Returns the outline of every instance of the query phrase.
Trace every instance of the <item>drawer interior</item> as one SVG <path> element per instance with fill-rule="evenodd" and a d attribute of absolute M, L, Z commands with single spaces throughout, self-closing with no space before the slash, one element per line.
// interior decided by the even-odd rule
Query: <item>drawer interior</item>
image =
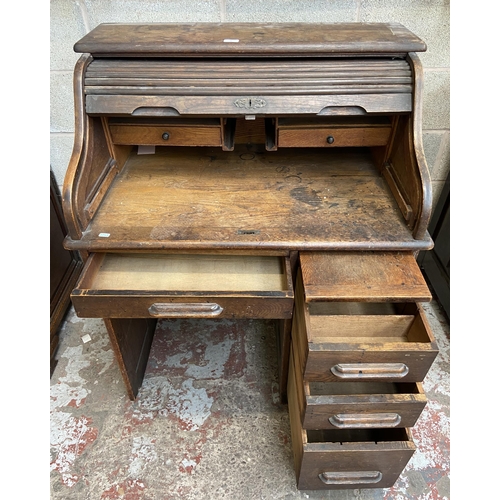
<path fill-rule="evenodd" d="M 336 443 L 340 444 L 347 443 L 365 443 L 369 442 L 377 444 L 384 442 L 399 442 L 410 441 L 406 428 L 380 429 L 368 429 L 338 429 L 316 430 L 307 430 L 307 443 Z"/>
<path fill-rule="evenodd" d="M 313 396 L 348 395 L 364 395 L 387 394 L 420 394 L 423 392 L 416 383 L 406 383 L 362 382 L 346 382 L 342 383 L 334 382 L 312 382 L 305 382 L 305 387 L 307 395 Z"/>
<path fill-rule="evenodd" d="M 326 302 L 325 303 L 309 303 L 309 341 L 316 343 L 364 343 L 375 342 L 380 343 L 403 342 L 430 342 L 428 331 L 424 323 L 417 304 L 375 303 Z"/>
<path fill-rule="evenodd" d="M 106 253 L 97 255 L 94 264 L 94 269 L 86 273 L 84 282 L 80 283 L 80 288 L 99 290 L 134 290 L 145 291 L 149 290 L 202 292 L 208 290 L 226 292 L 287 292 L 290 288 L 289 275 L 284 257 L 275 256 L 187 255 Z"/>
<path fill-rule="evenodd" d="M 309 310 L 311 315 L 325 316 L 330 315 L 393 315 L 398 314 L 398 310 L 401 311 L 402 307 L 396 303 L 384 302 L 386 303 L 353 302 L 312 302 L 308 304 Z"/>

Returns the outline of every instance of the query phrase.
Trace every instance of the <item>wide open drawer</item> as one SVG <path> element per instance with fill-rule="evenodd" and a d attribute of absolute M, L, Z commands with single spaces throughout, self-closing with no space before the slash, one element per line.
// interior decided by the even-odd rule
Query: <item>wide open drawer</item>
<path fill-rule="evenodd" d="M 293 306 L 293 293 L 289 258 L 273 256 L 188 255 L 97 253 L 91 255 L 83 271 L 82 276 L 71 296 L 77 315 L 81 317 L 125 318 L 157 318 L 180 317 L 209 318 L 260 318 L 279 319 L 291 317 Z"/>
<path fill-rule="evenodd" d="M 293 366 L 291 362 L 288 383 L 288 399 L 294 460 L 298 488 L 309 490 L 331 489 L 386 488 L 392 486 L 397 479 L 415 451 L 415 447 L 408 429 L 404 428 L 386 429 L 363 429 L 347 430 L 343 429 L 321 430 L 304 430 L 301 425 L 297 386 Z"/>
<path fill-rule="evenodd" d="M 292 349 L 291 360 L 294 364 L 297 386 L 297 397 L 301 421 L 303 429 L 351 429 L 411 427 L 415 424 L 426 404 L 426 398 L 421 383 L 355 382 L 340 383 L 336 382 L 314 382 L 304 381 L 299 368 L 297 358 L 294 354 Z"/>
<path fill-rule="evenodd" d="M 296 304 L 292 332 L 292 339 L 305 380 L 322 382 L 335 381 L 345 382 L 364 381 L 397 382 L 422 382 L 438 353 L 436 343 L 422 309 L 418 304 L 336 303 L 320 303 L 304 304 L 299 286 L 296 291 Z"/>
<path fill-rule="evenodd" d="M 292 333 L 294 347 L 304 379 L 310 381 L 338 381 L 421 382 L 424 378 L 438 353 L 437 345 L 421 307 L 416 301 L 426 300 L 430 293 L 412 255 L 408 253 L 340 252 L 300 254 L 300 269 L 297 276 L 296 301 Z"/>

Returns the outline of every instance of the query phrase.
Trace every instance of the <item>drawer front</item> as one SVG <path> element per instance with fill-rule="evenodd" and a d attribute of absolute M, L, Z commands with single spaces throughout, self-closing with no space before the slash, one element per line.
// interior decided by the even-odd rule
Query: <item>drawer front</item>
<path fill-rule="evenodd" d="M 413 383 L 355 382 L 348 383 L 330 382 L 314 382 L 304 381 L 299 368 L 299 363 L 292 346 L 291 362 L 293 362 L 297 384 L 297 395 L 303 429 L 352 429 L 413 427 L 418 419 L 427 402 L 421 383 Z"/>
<path fill-rule="evenodd" d="M 321 441 L 305 444 L 298 484 L 298 488 L 307 490 L 336 489 L 387 488 L 393 486 L 414 453 L 415 447 L 406 429 L 396 429 L 402 433 L 385 441 L 378 441 L 378 439 L 384 439 L 383 435 L 389 432 L 377 434 L 373 431 L 370 432 L 371 436 L 367 436 L 367 441 L 357 442 L 343 441 L 339 442 Z M 334 439 L 345 439 L 341 436 Z M 330 439 L 326 435 L 324 439 Z"/>
<path fill-rule="evenodd" d="M 119 145 L 145 145 L 168 146 L 221 146 L 222 142 L 221 137 L 221 127 L 174 126 L 176 125 L 155 126 L 115 125 L 110 125 L 110 131 L 113 143 Z"/>
<path fill-rule="evenodd" d="M 330 382 L 330 383 L 304 381 L 299 367 L 299 363 L 292 346 L 291 361 L 294 365 L 295 375 L 297 382 L 297 397 L 303 429 L 348 429 L 412 427 L 416 423 L 427 402 L 421 383 L 413 383 L 353 382 L 347 383 Z"/>
<path fill-rule="evenodd" d="M 338 345 L 333 346 L 316 346 L 320 349 L 324 347 L 325 351 L 308 352 L 304 374 L 304 378 L 310 381 L 327 382 L 331 381 L 342 382 L 365 381 L 396 382 L 422 382 L 429 370 L 437 354 L 434 350 L 425 351 L 406 349 L 399 349 L 389 345 L 347 346 L 346 351 L 340 351 Z"/>
<path fill-rule="evenodd" d="M 293 306 L 293 294 L 289 259 L 285 257 L 253 256 L 133 254 L 103 254 L 91 256 L 71 297 L 77 315 L 81 317 L 134 318 L 244 318 L 285 319 L 291 317 Z"/>
<path fill-rule="evenodd" d="M 414 390 L 417 384 L 400 384 L 410 387 L 406 393 L 403 388 L 394 393 L 376 393 L 364 394 L 362 390 L 352 394 L 306 395 L 303 422 L 303 429 L 349 429 L 410 427 L 414 426 L 426 404 L 426 397 L 422 391 L 410 392 Z M 336 384 L 340 387 L 350 384 Z M 343 392 L 340 388 L 338 392 Z"/>
<path fill-rule="evenodd" d="M 391 133 L 391 129 L 389 125 L 386 127 L 364 127 L 356 128 L 348 127 L 344 128 L 340 127 L 296 128 L 282 128 L 278 129 L 278 146 L 283 147 L 344 147 L 383 146 L 387 144 Z"/>
<path fill-rule="evenodd" d="M 298 383 L 293 363 L 290 363 L 288 383 L 288 401 L 296 477 L 298 489 L 322 490 L 372 488 L 384 488 L 391 487 L 397 479 L 415 451 L 415 447 L 408 429 L 403 428 L 391 429 L 365 429 L 305 430 L 301 424 Z"/>

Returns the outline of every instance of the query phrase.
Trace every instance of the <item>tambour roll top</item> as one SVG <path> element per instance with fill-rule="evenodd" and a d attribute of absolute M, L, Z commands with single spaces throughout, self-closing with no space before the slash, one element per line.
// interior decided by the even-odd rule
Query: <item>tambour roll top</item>
<path fill-rule="evenodd" d="M 260 115 L 300 113 L 307 114 L 339 114 L 339 106 L 345 114 L 388 113 L 410 112 L 412 108 L 412 70 L 406 58 L 408 52 L 425 50 L 425 44 L 400 24 L 325 24 L 309 29 L 303 24 L 198 24 L 180 25 L 159 24 L 147 25 L 101 24 L 75 45 L 75 51 L 91 53 L 93 59 L 87 67 L 84 78 L 87 114 L 191 115 L 195 114 L 240 115 L 254 112 Z"/>

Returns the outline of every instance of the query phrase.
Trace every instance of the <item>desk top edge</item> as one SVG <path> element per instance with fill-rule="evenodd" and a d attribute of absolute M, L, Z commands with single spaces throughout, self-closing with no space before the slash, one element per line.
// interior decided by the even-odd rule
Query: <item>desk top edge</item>
<path fill-rule="evenodd" d="M 426 44 L 420 38 L 399 23 L 186 23 L 156 23 L 144 24 L 104 23 L 97 26 L 74 45 L 75 53 L 90 53 L 97 56 L 151 57 L 186 56 L 214 57 L 227 56 L 235 57 L 242 56 L 266 57 L 279 56 L 297 57 L 312 56 L 332 56 L 346 54 L 366 55 L 395 54 L 426 51 Z"/>

